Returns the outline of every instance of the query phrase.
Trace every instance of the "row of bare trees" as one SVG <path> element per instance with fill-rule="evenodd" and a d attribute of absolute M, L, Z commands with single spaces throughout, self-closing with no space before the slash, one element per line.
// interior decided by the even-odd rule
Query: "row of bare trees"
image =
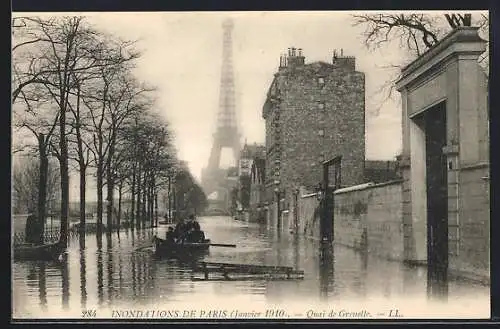
<path fill-rule="evenodd" d="M 12 87 L 13 121 L 17 136 L 22 136 L 17 143 L 15 152 L 35 151 L 39 158 L 38 218 L 43 222 L 46 212 L 46 203 L 48 160 L 51 156 L 57 158 L 60 170 L 61 226 L 61 237 L 66 244 L 69 210 L 69 175 L 72 168 L 79 172 L 80 198 L 80 230 L 85 231 L 87 175 L 95 174 L 97 197 L 97 227 L 100 232 L 103 222 L 103 211 L 107 216 L 106 228 L 110 231 L 115 224 L 120 225 L 122 199 L 127 191 L 132 201 L 132 221 L 137 228 L 152 218 L 153 210 L 157 206 L 158 195 L 167 178 L 173 175 L 176 161 L 171 132 L 168 125 L 155 111 L 155 90 L 138 80 L 133 73 L 135 63 L 141 54 L 136 50 L 134 42 L 125 41 L 96 29 L 83 16 L 42 18 L 36 17 L 16 17 L 12 19 L 13 46 L 13 68 Z M 117 224 L 112 222 L 116 190 L 118 194 Z M 21 134 L 28 132 L 33 138 Z M 106 203 L 103 197 L 106 187 Z"/>

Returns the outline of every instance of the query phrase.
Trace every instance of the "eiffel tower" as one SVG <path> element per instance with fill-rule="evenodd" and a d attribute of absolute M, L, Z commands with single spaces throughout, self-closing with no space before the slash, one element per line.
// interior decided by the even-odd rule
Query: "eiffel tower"
<path fill-rule="evenodd" d="M 231 19 L 227 19 L 222 23 L 223 33 L 222 65 L 221 72 L 220 85 L 219 106 L 216 131 L 213 135 L 213 144 L 207 167 L 202 171 L 202 186 L 207 196 L 214 192 L 218 192 L 218 200 L 222 201 L 228 197 L 229 188 L 226 176 L 227 170 L 220 168 L 221 149 L 231 147 L 235 161 L 238 161 L 240 150 L 240 135 L 238 131 L 236 116 L 233 66 L 232 51 L 232 32 L 234 25 Z"/>

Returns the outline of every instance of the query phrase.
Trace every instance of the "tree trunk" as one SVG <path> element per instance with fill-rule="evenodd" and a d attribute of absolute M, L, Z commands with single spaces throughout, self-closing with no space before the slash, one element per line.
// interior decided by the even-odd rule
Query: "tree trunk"
<path fill-rule="evenodd" d="M 142 209 L 142 218 L 141 216 L 142 222 L 142 227 L 145 228 L 146 228 L 147 215 L 146 205 L 147 189 L 146 178 L 146 174 L 144 174 L 144 176 L 142 180 L 142 201 L 141 205 Z"/>
<path fill-rule="evenodd" d="M 145 181 L 145 195 L 144 193 L 145 198 L 144 200 L 146 212 L 145 215 L 145 221 L 146 223 L 150 223 L 150 191 L 149 176 Z"/>
<path fill-rule="evenodd" d="M 140 166 L 137 175 L 137 200 L 136 207 L 137 205 L 136 214 L 136 219 L 135 217 L 136 222 L 136 226 L 139 230 L 141 223 L 141 210 L 142 212 L 141 205 L 141 169 Z"/>
<path fill-rule="evenodd" d="M 67 247 L 68 231 L 69 199 L 69 179 L 68 156 L 68 152 L 65 127 L 66 125 L 66 106 L 63 106 L 60 112 L 60 119 L 59 123 L 60 129 L 60 163 L 61 185 L 61 197 L 60 232 L 60 243 L 65 247 Z M 66 100 L 63 99 L 61 104 L 66 104 Z"/>
<path fill-rule="evenodd" d="M 172 196 L 173 213 L 173 217 L 174 221 L 177 221 L 178 217 L 177 210 L 176 190 L 175 186 L 174 185 Z"/>
<path fill-rule="evenodd" d="M 158 192 L 155 192 L 154 194 L 155 210 L 155 227 L 159 226 L 158 225 Z"/>
<path fill-rule="evenodd" d="M 100 159 L 98 160 L 97 169 L 97 187 L 97 234 L 102 234 L 103 214 L 103 194 L 102 190 L 103 186 L 103 167 L 102 160 Z"/>
<path fill-rule="evenodd" d="M 151 227 L 154 227 L 154 196 L 153 192 L 152 179 L 149 187 L 148 202 L 148 208 L 149 218 L 151 225 Z"/>
<path fill-rule="evenodd" d="M 86 186 L 86 167 L 84 163 L 80 162 L 79 172 L 80 178 L 80 188 L 79 186 L 80 192 L 80 226 L 79 230 L 81 234 L 82 233 L 85 232 L 86 218 L 86 190 L 85 192 Z"/>
<path fill-rule="evenodd" d="M 135 204 L 136 190 L 135 192 L 136 186 L 136 170 L 134 165 L 132 176 L 131 196 L 131 209 L 130 218 L 129 227 L 133 229 L 134 225 L 135 212 L 135 208 L 136 202 Z"/>
<path fill-rule="evenodd" d="M 108 233 L 109 232 L 111 232 L 113 227 L 113 206 L 114 178 L 113 171 L 112 171 L 110 163 L 108 163 L 107 168 L 107 175 L 106 173 L 107 181 L 107 207 L 106 212 L 107 218 L 107 222 L 106 224 Z"/>
<path fill-rule="evenodd" d="M 171 192 L 172 194 L 171 185 L 171 176 L 169 176 L 168 179 L 168 219 L 171 223 L 172 219 L 172 209 L 171 211 L 172 205 L 172 197 Z"/>
<path fill-rule="evenodd" d="M 153 188 L 151 185 L 150 189 L 149 198 L 149 206 L 150 218 L 151 226 L 154 227 L 154 217 L 155 219 L 154 212 L 154 195 Z"/>
<path fill-rule="evenodd" d="M 117 231 L 119 231 L 121 226 L 121 217 L 122 199 L 123 181 L 121 180 L 119 184 L 118 193 L 118 205 L 117 224 Z"/>
<path fill-rule="evenodd" d="M 107 156 L 106 170 L 107 184 L 107 201 L 108 199 L 107 208 L 107 231 L 112 233 L 113 221 L 113 216 L 114 194 L 114 183 L 115 178 L 113 166 L 113 160 L 115 148 L 115 136 L 116 128 L 114 124 L 116 121 L 112 120 L 113 124 L 112 128 L 112 136 L 109 142 L 109 150 Z M 113 115 L 111 118 L 114 119 Z"/>
<path fill-rule="evenodd" d="M 48 166 L 48 158 L 46 152 L 46 139 L 43 133 L 38 136 L 39 150 L 40 156 L 39 175 L 38 198 L 37 211 L 38 219 L 39 235 L 38 240 L 40 244 L 44 244 L 44 236 L 45 220 L 46 210 L 47 188 Z"/>
<path fill-rule="evenodd" d="M 80 225 L 79 229 L 80 233 L 85 233 L 86 215 L 86 190 L 86 172 L 87 166 L 84 155 L 83 144 L 80 127 L 80 98 L 81 89 L 79 84 L 78 86 L 77 96 L 76 115 L 76 133 L 77 141 L 78 161 L 79 165 L 80 187 L 79 185 L 80 193 L 80 215 L 79 213 L 80 221 Z"/>

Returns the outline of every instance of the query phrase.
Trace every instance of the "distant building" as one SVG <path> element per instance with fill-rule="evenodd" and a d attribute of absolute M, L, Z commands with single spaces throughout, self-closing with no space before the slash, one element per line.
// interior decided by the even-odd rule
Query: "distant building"
<path fill-rule="evenodd" d="M 265 178 L 265 166 L 266 162 L 265 153 L 265 148 L 266 147 L 262 146 L 261 150 L 255 153 L 251 165 L 251 171 L 250 194 L 250 221 L 257 222 L 263 222 L 266 217 L 266 209 L 265 205 L 266 199 Z"/>
<path fill-rule="evenodd" d="M 307 65 L 301 49 L 290 48 L 287 55 L 280 58 L 280 66 L 269 89 L 262 113 L 266 128 L 266 161 L 265 165 L 266 191 L 269 201 L 275 201 L 278 191 L 282 200 L 288 200 L 299 186 L 303 186 L 307 189 L 314 189 L 322 179 L 322 161 L 338 155 L 342 155 L 342 186 L 348 186 L 364 182 L 365 132 L 365 74 L 355 70 L 355 57 L 343 57 L 343 51 L 339 55 L 335 52 L 331 63 L 315 62 Z M 287 209 L 287 202 L 280 209 Z"/>
<path fill-rule="evenodd" d="M 251 220 L 249 218 L 255 219 L 255 209 L 258 204 L 255 194 L 257 191 L 255 188 L 255 184 L 254 180 L 256 163 L 260 160 L 264 162 L 265 152 L 265 146 L 254 143 L 255 144 L 245 144 L 240 154 L 239 167 L 239 173 L 238 196 L 239 204 L 244 213 L 245 219 Z M 252 193 L 254 194 L 252 199 Z M 254 188 L 252 192 L 252 187 Z"/>

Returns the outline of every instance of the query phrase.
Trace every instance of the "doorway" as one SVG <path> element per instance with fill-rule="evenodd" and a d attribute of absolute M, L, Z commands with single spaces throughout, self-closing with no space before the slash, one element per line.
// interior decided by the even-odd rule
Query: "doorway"
<path fill-rule="evenodd" d="M 447 143 L 446 114 L 446 102 L 441 102 L 424 112 L 422 119 L 425 133 L 426 173 L 427 215 L 427 252 L 428 274 L 428 292 L 433 296 L 439 296 L 443 297 L 447 295 L 448 253 L 448 187 L 447 176 L 448 170 L 447 157 L 443 150 Z"/>

